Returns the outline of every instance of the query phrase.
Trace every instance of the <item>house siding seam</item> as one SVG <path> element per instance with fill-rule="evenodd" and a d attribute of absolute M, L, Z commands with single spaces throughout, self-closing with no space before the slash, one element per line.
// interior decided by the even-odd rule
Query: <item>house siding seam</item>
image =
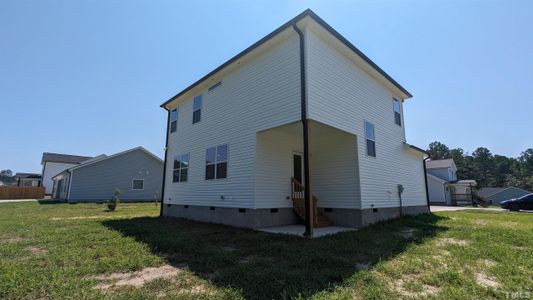
<path fill-rule="evenodd" d="M 299 44 L 297 34 L 291 34 L 260 54 L 252 60 L 242 63 L 240 67 L 223 78 L 222 83 L 218 88 L 210 92 L 205 89 L 202 93 L 203 97 L 202 118 L 199 123 L 192 124 L 192 97 L 180 102 L 177 131 L 169 135 L 168 156 L 166 171 L 164 203 L 183 204 L 205 206 L 255 208 L 254 199 L 256 190 L 262 190 L 261 183 L 256 180 L 254 173 L 259 174 L 263 171 L 258 168 L 255 172 L 256 152 L 256 132 L 298 121 L 300 117 Z M 207 148 L 228 143 L 228 175 L 226 179 L 216 180 L 205 180 L 205 153 Z M 188 170 L 188 182 L 173 183 L 173 157 L 185 153 L 190 153 L 190 166 Z"/>
<path fill-rule="evenodd" d="M 358 136 L 358 157 L 361 192 L 361 209 L 372 207 L 393 207 L 399 205 L 399 199 L 397 185 L 402 184 L 405 189 L 402 198 L 403 206 L 426 205 L 425 187 L 423 170 L 420 166 L 423 156 L 413 155 L 404 148 L 405 134 L 404 130 L 405 122 L 400 126 L 394 124 L 393 93 L 312 31 L 308 29 L 306 34 L 308 41 L 308 66 L 309 118 Z M 377 157 L 370 157 L 366 155 L 366 144 L 364 138 L 364 123 L 365 119 L 375 125 Z M 403 116 L 403 102 L 401 106 Z"/>
<path fill-rule="evenodd" d="M 73 170 L 70 185 L 69 201 L 73 202 L 90 200 L 98 201 L 111 199 L 116 188 L 121 190 L 120 200 L 156 200 L 155 195 L 160 193 L 162 178 L 162 170 L 163 164 L 158 160 L 150 156 L 142 150 L 138 149 L 115 157 L 110 158 Z M 144 179 L 144 190 L 132 190 L 132 179 Z"/>

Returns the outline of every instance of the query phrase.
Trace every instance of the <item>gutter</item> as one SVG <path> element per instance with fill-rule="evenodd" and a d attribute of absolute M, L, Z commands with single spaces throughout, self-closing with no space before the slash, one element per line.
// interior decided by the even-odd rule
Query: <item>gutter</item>
<path fill-rule="evenodd" d="M 165 189 L 166 173 L 167 158 L 168 148 L 169 128 L 170 118 L 170 110 L 165 108 L 164 108 L 167 112 L 166 136 L 165 145 L 165 150 L 163 164 L 163 169 L 162 186 L 161 190 L 160 207 L 160 217 L 163 216 L 164 194 Z"/>
<path fill-rule="evenodd" d="M 302 234 L 306 237 L 313 237 L 313 221 L 312 206 L 311 178 L 309 155 L 309 126 L 307 116 L 307 103 L 305 67 L 304 35 L 297 26 L 295 21 L 292 26 L 299 36 L 300 56 L 300 77 L 301 99 L 301 121 L 303 126 L 304 166 L 304 192 L 305 214 L 306 217 L 305 222 L 305 232 Z"/>
<path fill-rule="evenodd" d="M 426 152 L 428 156 L 427 157 L 423 159 L 423 165 L 425 184 L 426 196 L 428 213 L 431 213 L 430 206 L 429 196 L 428 187 L 427 171 L 426 166 L 426 161 L 431 158 L 430 154 L 427 152 Z"/>

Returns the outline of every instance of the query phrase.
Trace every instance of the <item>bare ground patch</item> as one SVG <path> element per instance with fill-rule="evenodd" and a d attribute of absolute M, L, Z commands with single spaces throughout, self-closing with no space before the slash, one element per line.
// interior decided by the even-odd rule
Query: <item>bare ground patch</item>
<path fill-rule="evenodd" d="M 48 254 L 48 250 L 44 248 L 34 247 L 30 247 L 26 249 L 32 253 L 33 256 L 40 256 Z"/>
<path fill-rule="evenodd" d="M 398 233 L 404 238 L 409 239 L 414 237 L 419 230 L 415 228 L 404 228 Z"/>
<path fill-rule="evenodd" d="M 453 238 L 442 238 L 438 240 L 437 241 L 437 245 L 439 246 L 454 245 L 465 246 L 469 243 L 465 240 L 461 240 Z"/>
<path fill-rule="evenodd" d="M 495 278 L 489 276 L 483 272 L 479 271 L 475 273 L 475 279 L 478 284 L 486 287 L 497 288 L 501 285 L 495 280 Z"/>
<path fill-rule="evenodd" d="M 139 271 L 124 273 L 115 273 L 91 277 L 101 282 L 94 288 L 102 290 L 106 290 L 112 287 L 128 286 L 139 287 L 143 286 L 146 283 L 158 279 L 170 279 L 187 267 L 184 265 L 178 266 L 166 265 L 158 267 L 153 267 L 145 268 Z"/>
<path fill-rule="evenodd" d="M 18 243 L 19 242 L 29 241 L 30 240 L 29 238 L 19 237 L 7 237 L 5 238 L 0 238 L 0 244 Z"/>
<path fill-rule="evenodd" d="M 391 285 L 392 289 L 397 292 L 403 296 L 410 297 L 425 297 L 436 294 L 440 291 L 439 287 L 422 283 L 419 279 L 421 275 L 417 274 L 406 274 L 399 279 L 392 282 Z"/>
<path fill-rule="evenodd" d="M 226 252 L 232 252 L 236 250 L 238 250 L 233 246 L 225 246 L 221 248 L 223 249 L 222 250 Z"/>

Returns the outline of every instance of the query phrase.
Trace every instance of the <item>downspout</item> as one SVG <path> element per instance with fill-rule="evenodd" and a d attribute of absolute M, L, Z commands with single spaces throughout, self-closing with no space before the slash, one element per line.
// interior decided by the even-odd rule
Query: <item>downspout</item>
<path fill-rule="evenodd" d="M 69 178 L 67 189 L 66 202 L 69 202 L 71 186 L 72 181 L 73 177 L 73 172 L 72 172 L 67 169 L 67 173 L 69 174 L 68 178 Z M 61 194 L 61 191 L 60 192 Z"/>
<path fill-rule="evenodd" d="M 425 187 L 426 193 L 427 207 L 428 213 L 431 213 L 430 206 L 429 196 L 428 187 L 427 172 L 426 165 L 426 161 L 432 157 L 430 155 L 429 152 L 427 157 L 423 159 L 423 167 L 424 171 Z"/>
<path fill-rule="evenodd" d="M 44 175 L 46 166 L 46 162 L 44 162 L 42 171 L 41 180 L 39 184 L 39 187 L 43 186 Z M 45 189 L 45 193 L 46 195 L 46 191 Z"/>
<path fill-rule="evenodd" d="M 294 22 L 292 26 L 299 36 L 300 56 L 300 77 L 301 99 L 301 121 L 303 126 L 304 166 L 304 189 L 305 217 L 306 215 L 305 224 L 305 231 L 303 235 L 306 237 L 313 237 L 313 215 L 312 210 L 313 210 L 311 182 L 311 178 L 309 154 L 309 125 L 307 115 L 307 103 L 305 67 L 304 35 Z"/>
<path fill-rule="evenodd" d="M 165 144 L 164 161 L 163 170 L 162 185 L 161 189 L 160 208 L 160 217 L 163 216 L 164 194 L 165 189 L 166 171 L 167 160 L 168 144 L 169 131 L 170 115 L 170 110 L 169 110 L 165 108 L 167 111 L 166 137 Z"/>

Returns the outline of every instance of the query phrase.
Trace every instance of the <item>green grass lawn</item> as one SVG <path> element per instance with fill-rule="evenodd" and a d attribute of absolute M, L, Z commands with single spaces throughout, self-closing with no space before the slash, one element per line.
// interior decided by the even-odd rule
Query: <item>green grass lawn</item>
<path fill-rule="evenodd" d="M 228 227 L 167 218 L 157 218 L 159 208 L 152 204 L 121 204 L 115 212 L 106 212 L 101 204 L 50 204 L 25 202 L 0 204 L 0 298 L 105 298 L 224 298 L 271 299 L 276 298 L 361 299 L 430 298 L 446 299 L 501 298 L 515 296 L 533 298 L 533 214 L 501 212 L 459 211 L 405 218 L 375 225 L 362 230 L 309 240 L 291 236 L 273 235 Z"/>

